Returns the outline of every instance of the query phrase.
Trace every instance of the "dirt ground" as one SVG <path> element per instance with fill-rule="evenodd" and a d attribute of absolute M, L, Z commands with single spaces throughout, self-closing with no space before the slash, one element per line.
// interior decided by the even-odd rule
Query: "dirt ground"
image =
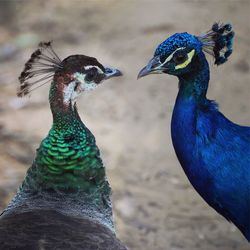
<path fill-rule="evenodd" d="M 234 51 L 228 63 L 219 67 L 213 66 L 211 58 L 211 79 L 208 97 L 218 101 L 222 112 L 233 121 L 240 124 L 250 125 L 250 48 L 250 0 L 225 0 L 197 1 L 173 0 L 73 1 L 0 1 L 0 166 L 0 211 L 4 208 L 15 192 L 31 163 L 41 139 L 45 137 L 51 125 L 51 115 L 47 101 L 49 85 L 32 93 L 31 98 L 17 99 L 16 94 L 18 83 L 17 78 L 30 54 L 41 40 L 53 40 L 55 49 L 62 58 L 72 54 L 80 53 L 97 57 L 103 64 L 117 67 L 123 71 L 124 77 L 115 79 L 105 83 L 95 91 L 84 95 L 79 99 L 78 106 L 82 119 L 94 134 L 101 150 L 113 191 L 114 213 L 118 236 L 132 250 L 248 250 L 249 245 L 240 232 L 206 204 L 193 189 L 183 172 L 175 156 L 170 137 L 170 121 L 177 90 L 177 79 L 166 75 L 150 76 L 137 81 L 135 76 L 151 57 L 156 46 L 173 33 L 185 31 L 196 35 L 208 30 L 215 21 L 231 21 L 236 32 Z"/>

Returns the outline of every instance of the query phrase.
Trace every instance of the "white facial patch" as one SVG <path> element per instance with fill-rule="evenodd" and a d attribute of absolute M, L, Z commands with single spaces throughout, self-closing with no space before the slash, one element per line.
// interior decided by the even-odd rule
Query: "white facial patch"
<path fill-rule="evenodd" d="M 75 85 L 76 87 L 76 82 L 74 81 L 70 82 L 64 89 L 64 100 L 63 100 L 65 104 L 68 104 L 72 99 L 72 94 L 74 93 Z"/>
<path fill-rule="evenodd" d="M 73 76 L 75 80 L 71 81 L 64 89 L 64 103 L 68 104 L 71 101 L 73 103 L 75 102 L 77 97 L 84 91 L 94 90 L 97 86 L 98 85 L 94 82 L 89 82 L 85 80 L 85 78 L 86 74 L 85 74 L 77 72 L 73 74 Z M 85 70 L 95 67 L 98 71 L 99 72 L 103 74 L 103 72 L 99 67 L 90 65 L 85 67 Z"/>
<path fill-rule="evenodd" d="M 81 91 L 90 90 L 92 90 L 96 88 L 97 86 L 98 85 L 94 82 L 87 82 L 85 79 L 86 74 L 84 74 L 76 72 L 73 76 L 74 76 L 75 80 L 80 83 L 80 87 Z"/>
<path fill-rule="evenodd" d="M 180 50 L 184 50 L 185 48 L 186 47 L 182 47 L 177 49 L 173 52 L 173 53 L 168 56 L 162 64 L 157 67 L 158 69 L 160 67 L 171 60 L 172 59 L 174 54 L 175 54 L 176 51 Z"/>

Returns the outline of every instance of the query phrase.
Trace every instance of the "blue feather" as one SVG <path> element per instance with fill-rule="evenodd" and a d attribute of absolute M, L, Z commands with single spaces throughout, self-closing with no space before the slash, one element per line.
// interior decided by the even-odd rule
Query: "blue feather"
<path fill-rule="evenodd" d="M 228 220 L 233 222 L 242 232 L 249 241 L 250 239 L 250 153 L 250 128 L 237 125 L 228 120 L 225 116 L 212 107 L 212 110 L 208 104 L 203 105 L 193 98 L 185 98 L 181 95 L 179 95 L 176 102 L 173 115 L 171 127 L 173 144 L 178 158 L 187 176 L 194 187 L 197 191 L 207 202 L 211 206 Z"/>
<path fill-rule="evenodd" d="M 180 163 L 192 185 L 208 204 L 227 219 L 235 224 L 244 235 L 249 242 L 250 240 L 250 128 L 238 125 L 230 121 L 219 111 L 216 103 L 207 99 L 206 96 L 210 75 L 208 62 L 203 51 L 208 53 L 215 57 L 215 64 L 219 65 L 226 62 L 228 58 L 232 53 L 232 48 L 234 33 L 230 24 L 220 25 L 216 22 L 210 31 L 202 36 L 196 36 L 186 33 L 176 33 L 158 46 L 155 52 L 154 57 L 147 66 L 143 68 L 139 74 L 140 77 L 156 72 L 174 75 L 179 78 L 179 91 L 174 108 L 171 125 L 171 132 L 173 144 L 177 156 Z"/>

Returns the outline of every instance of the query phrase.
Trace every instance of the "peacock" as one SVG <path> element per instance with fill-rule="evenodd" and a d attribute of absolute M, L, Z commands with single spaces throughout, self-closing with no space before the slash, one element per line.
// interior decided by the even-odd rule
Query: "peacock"
<path fill-rule="evenodd" d="M 94 89 L 103 81 L 113 77 L 122 75 L 118 69 L 103 66 L 96 58 L 83 55 L 73 55 L 61 60 L 53 49 L 51 42 L 42 42 L 27 62 L 19 78 L 20 84 L 19 97 L 27 95 L 35 89 L 51 80 L 49 100 L 53 118 L 53 124 L 46 138 L 41 142 L 32 165 L 28 170 L 25 178 L 16 195 L 11 201 L 0 217 L 0 250 L 15 249 L 19 250 L 54 249 L 67 250 L 71 249 L 92 250 L 123 250 L 128 249 L 116 238 L 112 215 L 111 189 L 106 176 L 104 166 L 94 136 L 82 122 L 77 110 L 76 99 L 82 92 Z"/>
<path fill-rule="evenodd" d="M 218 110 L 218 106 L 215 101 L 210 100 L 206 97 L 210 76 L 209 65 L 205 56 L 205 52 L 213 56 L 215 65 L 220 65 L 226 62 L 234 49 L 232 49 L 234 34 L 231 23 L 214 23 L 209 31 L 200 36 L 196 36 L 186 32 L 174 34 L 159 45 L 156 49 L 153 57 L 146 66 L 139 73 L 138 78 L 151 74 L 157 74 L 164 73 L 177 76 L 179 80 L 179 89 L 173 112 L 171 124 L 171 130 L 172 142 L 178 159 L 187 177 L 195 189 L 208 204 L 229 221 L 233 222 L 244 235 L 249 242 L 250 240 L 250 128 L 245 126 L 238 125 L 229 120 Z"/>

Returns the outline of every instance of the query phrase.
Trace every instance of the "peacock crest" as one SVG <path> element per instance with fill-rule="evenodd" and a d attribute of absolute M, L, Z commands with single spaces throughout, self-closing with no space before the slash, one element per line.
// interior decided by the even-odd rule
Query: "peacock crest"
<path fill-rule="evenodd" d="M 203 35 L 196 38 L 201 41 L 203 50 L 207 53 L 211 55 L 215 58 L 215 64 L 218 65 L 225 63 L 230 55 L 231 55 L 233 50 L 232 48 L 233 44 L 234 32 L 232 29 L 232 25 L 228 23 L 226 24 L 220 24 L 218 22 L 214 23 L 211 29 Z"/>

